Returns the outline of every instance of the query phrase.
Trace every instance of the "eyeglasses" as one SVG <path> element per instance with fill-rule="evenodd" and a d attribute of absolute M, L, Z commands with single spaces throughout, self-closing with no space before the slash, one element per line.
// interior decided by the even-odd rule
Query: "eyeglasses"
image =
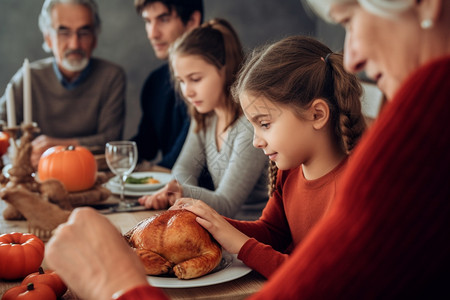
<path fill-rule="evenodd" d="M 74 31 L 71 30 L 66 28 L 60 28 L 56 29 L 53 29 L 53 31 L 56 35 L 59 41 L 64 42 L 65 42 L 71 39 L 74 34 L 76 34 L 77 38 L 82 42 L 91 41 L 94 36 L 94 30 L 91 28 L 85 28 Z"/>

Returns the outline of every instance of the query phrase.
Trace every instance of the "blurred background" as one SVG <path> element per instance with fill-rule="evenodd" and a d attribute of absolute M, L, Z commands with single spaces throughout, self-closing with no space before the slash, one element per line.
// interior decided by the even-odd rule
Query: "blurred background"
<path fill-rule="evenodd" d="M 246 50 L 249 51 L 255 47 L 276 41 L 290 35 L 309 35 L 317 38 L 326 44 L 334 51 L 341 51 L 343 46 L 344 32 L 340 27 L 327 24 L 316 18 L 304 8 L 300 0 L 283 0 L 279 1 L 267 0 L 204 0 L 205 20 L 217 17 L 224 18 L 231 22 L 238 33 Z M 141 115 L 139 98 L 142 85 L 150 71 L 164 63 L 155 58 L 153 51 L 145 33 L 144 22 L 134 9 L 133 0 L 97 0 L 102 22 L 102 29 L 94 55 L 114 62 L 120 65 L 125 69 L 127 76 L 127 111 L 124 138 L 129 139 L 136 133 Z M 4 93 L 7 84 L 16 71 L 22 66 L 25 57 L 32 61 L 52 55 L 43 51 L 42 47 L 43 39 L 38 27 L 38 16 L 44 0 L 0 0 L 0 94 Z"/>

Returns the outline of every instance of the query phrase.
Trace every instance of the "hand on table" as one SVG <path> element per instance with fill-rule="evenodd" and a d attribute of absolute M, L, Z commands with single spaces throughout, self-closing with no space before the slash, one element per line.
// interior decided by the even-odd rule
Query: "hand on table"
<path fill-rule="evenodd" d="M 101 300 L 110 299 L 115 292 L 128 290 L 139 285 L 148 284 L 142 264 L 137 256 L 114 226 L 107 218 L 99 214 L 90 208 L 78 208 L 73 211 L 67 223 L 60 225 L 51 239 L 46 246 L 45 259 L 47 263 L 77 295 L 86 300 L 91 299 Z"/>
<path fill-rule="evenodd" d="M 249 238 L 248 236 L 241 232 L 226 221 L 224 217 L 218 213 L 212 208 L 202 201 L 190 198 L 179 198 L 170 209 L 185 209 L 192 212 L 197 215 L 196 221 L 207 230 L 208 230 L 224 249 L 233 254 L 238 254 L 242 247 Z"/>
<path fill-rule="evenodd" d="M 175 180 L 171 180 L 166 186 L 158 191 L 152 195 L 145 195 L 138 199 L 139 203 L 147 208 L 156 209 L 156 210 L 161 209 L 165 209 L 174 204 L 176 200 L 182 197 L 182 186 Z"/>
<path fill-rule="evenodd" d="M 59 145 L 73 145 L 75 146 L 79 144 L 76 139 L 63 139 L 53 138 L 46 135 L 40 135 L 34 139 L 31 144 L 32 146 L 32 152 L 30 160 L 33 168 L 37 169 L 38 164 L 41 156 L 48 148 Z"/>

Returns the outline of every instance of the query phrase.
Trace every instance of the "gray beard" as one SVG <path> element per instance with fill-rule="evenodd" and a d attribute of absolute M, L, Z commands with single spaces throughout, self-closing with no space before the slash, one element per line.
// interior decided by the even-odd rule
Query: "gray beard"
<path fill-rule="evenodd" d="M 80 60 L 71 60 L 64 57 L 61 63 L 62 67 L 68 71 L 73 72 L 78 72 L 83 70 L 88 65 L 89 59 L 86 57 L 85 57 Z"/>

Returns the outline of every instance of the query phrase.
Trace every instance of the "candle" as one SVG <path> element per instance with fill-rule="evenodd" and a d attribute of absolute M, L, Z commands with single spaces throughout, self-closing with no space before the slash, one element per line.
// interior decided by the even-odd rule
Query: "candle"
<path fill-rule="evenodd" d="M 15 105 L 12 84 L 8 83 L 6 91 L 7 103 L 7 123 L 9 128 L 15 127 L 16 125 Z"/>
<path fill-rule="evenodd" d="M 32 113 L 31 92 L 31 82 L 30 73 L 29 62 L 27 58 L 24 60 L 23 69 L 23 116 L 24 124 L 31 124 L 32 122 Z"/>

